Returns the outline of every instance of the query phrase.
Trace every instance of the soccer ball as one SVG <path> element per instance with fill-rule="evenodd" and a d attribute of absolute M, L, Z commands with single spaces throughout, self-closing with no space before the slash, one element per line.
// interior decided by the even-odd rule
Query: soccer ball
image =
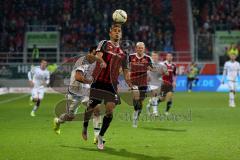
<path fill-rule="evenodd" d="M 115 10 L 113 13 L 112 17 L 114 22 L 123 24 L 124 23 L 127 21 L 127 14 L 124 10 L 118 9 L 119 10 Z"/>

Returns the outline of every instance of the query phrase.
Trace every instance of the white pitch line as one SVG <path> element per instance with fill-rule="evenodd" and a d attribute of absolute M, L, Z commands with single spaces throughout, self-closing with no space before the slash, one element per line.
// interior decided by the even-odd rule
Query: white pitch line
<path fill-rule="evenodd" d="M 21 99 L 25 97 L 29 96 L 29 94 L 25 94 L 23 95 L 9 99 L 2 101 L 0 101 L 0 104 L 2 104 L 14 101 Z"/>

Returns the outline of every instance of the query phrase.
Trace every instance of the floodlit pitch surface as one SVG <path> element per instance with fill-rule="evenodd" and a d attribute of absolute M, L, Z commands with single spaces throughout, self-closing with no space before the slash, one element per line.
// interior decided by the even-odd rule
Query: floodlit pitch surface
<path fill-rule="evenodd" d="M 131 117 L 133 109 L 134 108 L 123 103 L 115 109 L 114 118 L 110 127 L 105 136 L 107 142 L 103 151 L 98 151 L 93 143 L 93 134 L 92 123 L 89 127 L 89 140 L 84 142 L 81 136 L 82 122 L 78 121 L 64 124 L 61 129 L 61 135 L 57 135 L 53 132 L 52 125 L 55 104 L 61 100 L 65 96 L 56 94 L 47 94 L 41 105 L 36 117 L 30 117 L 31 108 L 28 103 L 29 95 L 21 96 L 24 94 L 9 94 L 0 96 L 0 160 L 52 160 L 56 159 L 61 160 L 87 160 L 94 159 L 98 160 L 102 159 L 127 160 L 151 159 L 158 160 L 206 160 L 213 159 L 224 160 L 228 159 L 235 160 L 239 160 L 240 146 L 240 99 L 238 94 L 236 99 L 237 107 L 233 108 L 228 107 L 228 93 L 176 93 L 174 99 L 171 117 L 167 118 L 162 115 L 157 119 L 152 119 L 146 116 L 145 107 L 138 128 L 132 128 Z M 165 103 L 161 103 L 159 109 L 162 114 L 165 107 Z"/>

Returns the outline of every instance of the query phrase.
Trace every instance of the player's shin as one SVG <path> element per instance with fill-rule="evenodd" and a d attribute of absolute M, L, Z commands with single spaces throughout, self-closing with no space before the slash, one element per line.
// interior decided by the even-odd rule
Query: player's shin
<path fill-rule="evenodd" d="M 106 115 L 104 116 L 102 125 L 99 135 L 103 137 L 105 133 L 110 125 L 111 122 L 113 118 L 113 110 L 115 106 L 115 103 L 111 102 L 110 102 L 106 104 Z"/>
<path fill-rule="evenodd" d="M 85 111 L 84 116 L 83 128 L 87 128 L 88 126 L 88 124 L 93 112 L 93 108 L 92 107 L 88 107 Z"/>
<path fill-rule="evenodd" d="M 102 121 L 101 115 L 94 115 L 93 118 L 93 122 L 94 134 L 95 138 L 98 136 L 101 129 Z"/>
<path fill-rule="evenodd" d="M 229 106 L 231 107 L 235 107 L 235 92 L 234 91 L 230 91 L 229 94 Z"/>
<path fill-rule="evenodd" d="M 37 111 L 40 105 L 40 101 L 41 103 L 40 99 L 38 99 L 35 104 L 35 106 L 34 106 L 32 111 L 35 112 Z"/>
<path fill-rule="evenodd" d="M 108 114 L 103 117 L 103 121 L 101 129 L 99 133 L 100 136 L 104 136 L 105 133 L 110 125 L 111 122 L 113 118 L 113 115 L 112 114 Z"/>
<path fill-rule="evenodd" d="M 134 108 L 133 119 L 133 127 L 136 128 L 137 128 L 137 122 L 139 117 L 142 110 L 142 102 L 139 100 L 134 100 L 135 102 Z"/>
<path fill-rule="evenodd" d="M 151 104 L 152 98 L 150 98 L 148 104 L 146 106 L 146 110 L 148 115 L 152 114 L 150 112 L 151 108 Z"/>
<path fill-rule="evenodd" d="M 87 140 L 88 138 L 87 130 L 89 121 L 91 117 L 93 112 L 93 108 L 92 107 L 88 107 L 85 111 L 84 115 L 84 119 L 82 132 L 82 136 L 84 140 Z"/>
<path fill-rule="evenodd" d="M 172 105 L 172 100 L 171 100 L 167 102 L 166 111 L 166 112 L 170 112 L 169 111 Z"/>

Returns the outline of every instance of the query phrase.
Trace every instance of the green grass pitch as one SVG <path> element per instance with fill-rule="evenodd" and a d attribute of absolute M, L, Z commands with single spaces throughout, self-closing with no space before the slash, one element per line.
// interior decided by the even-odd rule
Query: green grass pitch
<path fill-rule="evenodd" d="M 115 116 L 109 129 L 105 136 L 107 142 L 103 151 L 98 151 L 92 143 L 93 134 L 92 123 L 89 127 L 89 141 L 83 141 L 81 137 L 82 122 L 78 121 L 70 123 L 64 124 L 61 129 L 61 135 L 55 135 L 52 129 L 52 121 L 54 117 L 54 105 L 64 97 L 55 93 L 46 95 L 37 114 L 33 119 L 29 114 L 32 108 L 28 105 L 29 96 L 21 94 L 9 94 L 0 96 L 0 160 L 100 160 L 102 159 L 107 160 L 111 159 L 116 160 L 207 160 L 239 160 L 240 156 L 240 104 L 239 93 L 236 98 L 237 108 L 232 108 L 228 107 L 228 93 L 176 93 L 174 99 L 173 107 L 171 111 L 176 116 L 169 119 L 163 118 L 154 120 L 148 119 L 143 115 L 139 123 L 139 128 L 132 128 L 132 123 L 127 117 L 132 114 L 133 108 L 124 103 L 115 109 Z M 165 103 L 162 103 L 159 108 L 162 114 L 165 107 Z M 145 114 L 145 107 L 143 112 Z"/>

